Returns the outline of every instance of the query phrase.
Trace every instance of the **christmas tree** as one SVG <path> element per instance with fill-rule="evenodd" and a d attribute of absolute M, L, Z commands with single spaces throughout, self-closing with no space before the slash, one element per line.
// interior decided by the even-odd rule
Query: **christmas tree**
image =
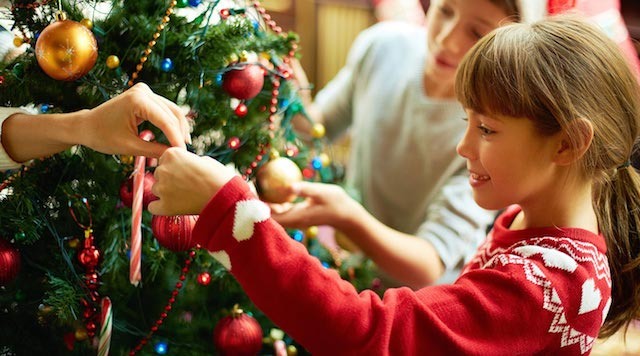
<path fill-rule="evenodd" d="M 146 204 L 152 199 L 153 161 L 127 156 L 104 155 L 80 146 L 51 157 L 35 161 L 16 171 L 3 173 L 0 202 L 0 354 L 116 354 L 133 353 L 152 354 L 273 353 L 271 342 L 278 339 L 280 347 L 287 344 L 289 353 L 295 352 L 295 342 L 283 335 L 254 307 L 222 265 L 190 243 L 190 230 L 198 217 L 152 217 L 146 210 L 136 210 L 136 194 Z M 322 146 L 323 127 L 315 126 L 311 140 L 301 141 L 291 127 L 292 117 L 305 112 L 293 83 L 290 62 L 297 54 L 297 35 L 282 31 L 258 1 L 242 2 L 186 0 L 86 1 L 15 0 L 10 9 L 16 46 L 26 47 L 26 51 L 9 62 L 0 64 L 0 102 L 5 106 L 32 105 L 41 112 L 67 112 L 96 106 L 142 81 L 155 91 L 187 109 L 193 122 L 193 151 L 233 165 L 243 177 L 256 182 L 262 196 L 277 201 L 282 198 L 273 187 L 285 172 L 294 178 L 300 171 L 307 180 L 332 181 L 336 175 Z M 340 264 L 340 259 L 313 239 L 316 228 L 305 231 L 291 231 L 292 237 L 302 242 L 330 268 Z M 141 219 L 142 242 L 138 249 L 133 238 L 138 213 Z M 148 138 L 167 143 L 160 131 L 146 124 Z M 139 274 L 133 273 L 135 259 L 141 262 Z M 145 191 L 131 188 L 134 180 Z M 59 61 L 61 46 L 67 46 Z M 348 267 L 352 280 L 354 268 Z"/>

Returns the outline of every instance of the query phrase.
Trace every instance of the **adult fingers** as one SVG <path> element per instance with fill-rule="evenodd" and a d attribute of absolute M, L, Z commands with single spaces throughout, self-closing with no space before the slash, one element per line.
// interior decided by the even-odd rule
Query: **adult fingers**
<path fill-rule="evenodd" d="M 177 118 L 178 118 L 181 130 L 184 137 L 184 141 L 190 144 L 192 143 L 190 134 L 191 128 L 189 121 L 180 108 L 173 102 L 163 97 L 158 95 L 158 96 Z"/>

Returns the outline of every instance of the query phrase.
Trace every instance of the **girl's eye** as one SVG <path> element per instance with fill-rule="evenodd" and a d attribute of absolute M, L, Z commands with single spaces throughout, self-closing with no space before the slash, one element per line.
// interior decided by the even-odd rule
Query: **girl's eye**
<path fill-rule="evenodd" d="M 490 135 L 496 132 L 488 128 L 482 124 L 478 126 L 477 127 L 480 131 L 483 136 Z"/>

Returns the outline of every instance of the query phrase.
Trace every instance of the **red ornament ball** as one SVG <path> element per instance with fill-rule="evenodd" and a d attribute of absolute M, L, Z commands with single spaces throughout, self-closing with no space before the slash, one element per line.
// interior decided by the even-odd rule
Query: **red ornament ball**
<path fill-rule="evenodd" d="M 262 330 L 258 322 L 252 317 L 246 314 L 235 305 L 231 315 L 223 318 L 215 326 L 213 333 L 213 342 L 217 350 L 221 355 L 254 356 L 262 349 Z"/>
<path fill-rule="evenodd" d="M 152 187 L 155 182 L 155 176 L 150 172 L 145 172 L 144 180 L 143 185 L 143 208 L 147 208 L 148 204 L 153 201 L 158 199 L 152 192 Z M 120 198 L 125 206 L 132 207 L 133 197 L 133 177 L 130 177 L 124 182 L 122 184 L 119 192 Z"/>
<path fill-rule="evenodd" d="M 237 116 L 239 117 L 243 117 L 247 115 L 248 111 L 248 110 L 247 106 L 243 103 L 239 103 L 235 109 L 234 111 Z"/>
<path fill-rule="evenodd" d="M 197 282 L 201 285 L 205 286 L 209 285 L 211 281 L 211 277 L 210 273 L 206 272 L 202 272 L 204 273 L 200 273 L 197 278 Z"/>
<path fill-rule="evenodd" d="M 93 246 L 85 246 L 78 254 L 78 259 L 81 265 L 87 268 L 94 268 L 98 265 L 100 257 L 100 251 Z"/>
<path fill-rule="evenodd" d="M 162 246 L 174 252 L 187 251 L 195 246 L 195 242 L 192 241 L 192 231 L 198 219 L 198 215 L 180 215 L 176 216 L 153 216 L 151 224 L 153 234 L 161 245 Z"/>
<path fill-rule="evenodd" d="M 254 98 L 262 90 L 264 83 L 264 71 L 259 65 L 249 64 L 239 69 L 233 69 L 227 72 L 223 76 L 222 88 L 231 96 L 243 100 Z"/>
<path fill-rule="evenodd" d="M 14 280 L 18 274 L 20 270 L 21 264 L 21 260 L 20 253 L 7 241 L 3 238 L 0 238 L 0 285 L 4 285 Z"/>

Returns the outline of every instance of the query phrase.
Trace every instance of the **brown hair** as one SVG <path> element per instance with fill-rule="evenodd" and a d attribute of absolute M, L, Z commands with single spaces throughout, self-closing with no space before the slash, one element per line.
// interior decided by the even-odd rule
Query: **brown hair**
<path fill-rule="evenodd" d="M 516 0 L 488 0 L 493 4 L 503 10 L 512 21 L 516 22 L 520 22 L 522 19 L 521 13 L 521 9 L 519 9 L 519 2 Z"/>
<path fill-rule="evenodd" d="M 640 226 L 640 176 L 633 167 L 627 165 L 640 130 L 640 88 L 634 74 L 616 45 L 597 28 L 572 16 L 559 16 L 530 24 L 514 24 L 499 28 L 479 41 L 460 64 L 456 80 L 456 93 L 463 106 L 483 114 L 530 119 L 541 134 L 550 135 L 564 129 L 574 140 L 581 136 L 575 132 L 579 125 L 570 125 L 577 118 L 589 119 L 594 129 L 594 139 L 577 166 L 580 172 L 593 180 L 594 203 L 600 231 L 606 239 L 608 259 L 612 278 L 612 305 L 600 333 L 605 338 L 640 316 L 640 238 L 637 231 Z"/>

